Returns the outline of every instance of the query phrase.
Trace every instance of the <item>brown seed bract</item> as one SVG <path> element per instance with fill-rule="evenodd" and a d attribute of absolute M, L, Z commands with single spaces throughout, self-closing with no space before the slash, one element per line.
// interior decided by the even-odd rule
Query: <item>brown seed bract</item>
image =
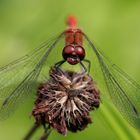
<path fill-rule="evenodd" d="M 53 127 L 54 128 L 60 133 L 64 135 L 66 135 L 68 130 L 75 132 L 78 130 L 83 130 L 90 122 L 91 124 L 91 119 L 89 115 L 89 112 L 94 109 L 99 107 L 100 102 L 99 91 L 97 88 L 95 83 L 89 75 L 85 73 L 78 73 L 70 71 L 67 71 L 63 72 L 58 68 L 53 67 L 50 71 L 50 79 L 39 87 L 38 92 L 37 99 L 32 113 L 38 123 L 46 123 Z"/>

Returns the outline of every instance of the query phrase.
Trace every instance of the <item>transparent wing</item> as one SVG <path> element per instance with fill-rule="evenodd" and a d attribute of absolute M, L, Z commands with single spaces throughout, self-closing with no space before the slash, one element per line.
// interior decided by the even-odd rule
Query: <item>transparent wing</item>
<path fill-rule="evenodd" d="M 41 70 L 42 72 L 43 66 L 47 71 L 46 66 L 46 65 L 44 67 L 45 62 L 46 64 L 46 60 L 50 52 L 55 46 L 60 39 L 62 37 L 63 33 L 56 38 L 41 46 L 40 48 L 36 49 L 31 53 L 1 68 L 0 69 L 0 96 L 1 102 L 0 115 L 0 119 L 5 119 L 17 108 L 19 103 L 22 103 L 33 91 L 36 93 L 37 88 L 39 84 L 38 80 L 42 75 Z"/>
<path fill-rule="evenodd" d="M 17 60 L 16 60 L 5 66 L 0 68 L 0 99 L 3 99 L 9 96 L 10 92 L 8 91 L 11 90 L 11 91 L 15 88 L 14 86 L 21 81 L 21 79 L 29 73 L 37 63 L 42 56 L 43 52 L 46 51 L 51 44 L 53 40 L 49 41 L 43 45 L 42 45 L 38 48 L 34 50 L 30 53 L 24 56 Z"/>
<path fill-rule="evenodd" d="M 102 71 L 107 88 L 112 101 L 123 116 L 133 127 L 140 128 L 140 85 L 138 84 L 124 72 L 117 66 L 109 61 L 101 51 L 98 50 L 85 34 L 85 37 L 89 44 L 92 48 L 97 58 Z"/>

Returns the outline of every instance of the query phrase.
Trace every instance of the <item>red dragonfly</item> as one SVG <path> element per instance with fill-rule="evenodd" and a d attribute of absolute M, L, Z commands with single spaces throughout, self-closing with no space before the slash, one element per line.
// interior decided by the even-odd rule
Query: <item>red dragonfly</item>
<path fill-rule="evenodd" d="M 86 59 L 86 55 L 88 51 L 85 50 L 84 42 L 87 42 L 88 46 L 92 49 L 93 55 L 98 61 L 99 69 L 94 69 L 93 71 L 97 71 L 100 69 L 104 78 L 105 84 L 107 88 L 112 101 L 116 107 L 127 121 L 135 128 L 140 128 L 140 85 L 138 84 L 116 65 L 111 63 L 108 59 L 99 49 L 95 47 L 93 43 L 88 37 L 81 29 L 77 27 L 77 20 L 72 16 L 70 16 L 67 21 L 69 27 L 63 32 L 60 35 L 44 44 L 40 47 L 34 50 L 30 53 L 15 61 L 1 68 L 0 69 L 0 97 L 3 101 L 1 105 L 0 112 L 0 118 L 3 119 L 7 118 L 17 107 L 19 103 L 23 103 L 27 98 L 27 97 L 33 93 L 35 93 L 40 84 L 44 80 L 43 77 L 47 75 L 48 67 L 48 57 L 50 53 L 55 48 L 57 48 L 59 41 L 65 39 L 65 44 L 62 50 L 62 60 L 57 62 L 53 65 L 60 67 L 65 63 L 63 62 L 68 62 L 69 66 L 74 65 L 80 64 L 84 71 L 88 73 L 92 71 L 91 66 L 91 63 L 94 68 L 94 59 L 90 58 L 90 60 Z M 87 67 L 84 62 L 88 63 Z M 54 57 L 56 57 L 54 53 Z"/>

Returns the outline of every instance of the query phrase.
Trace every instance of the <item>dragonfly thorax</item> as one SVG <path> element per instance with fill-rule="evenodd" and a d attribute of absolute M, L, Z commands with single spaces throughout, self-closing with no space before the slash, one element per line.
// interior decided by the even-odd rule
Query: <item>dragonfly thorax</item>
<path fill-rule="evenodd" d="M 67 28 L 69 29 L 65 30 L 65 43 L 66 45 L 73 44 L 81 45 L 82 47 L 83 41 L 83 34 L 81 30 L 82 29 L 76 28 Z"/>

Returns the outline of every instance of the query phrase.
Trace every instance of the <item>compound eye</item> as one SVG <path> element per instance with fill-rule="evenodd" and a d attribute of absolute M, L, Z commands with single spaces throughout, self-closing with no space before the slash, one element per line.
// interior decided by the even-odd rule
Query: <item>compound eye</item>
<path fill-rule="evenodd" d="M 85 52 L 84 48 L 80 46 L 76 46 L 75 49 L 76 54 L 77 54 L 81 61 L 82 60 L 83 60 L 85 56 Z"/>
<path fill-rule="evenodd" d="M 64 47 L 63 52 L 63 57 L 65 60 L 71 55 L 72 55 L 75 50 L 75 48 L 71 45 L 67 45 L 69 46 Z"/>

